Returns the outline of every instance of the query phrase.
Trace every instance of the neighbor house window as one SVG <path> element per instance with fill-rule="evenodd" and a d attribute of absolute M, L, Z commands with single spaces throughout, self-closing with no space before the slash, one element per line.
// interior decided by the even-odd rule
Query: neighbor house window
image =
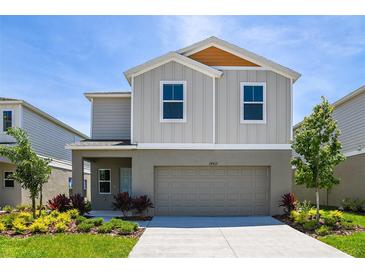
<path fill-rule="evenodd" d="M 255 83 L 250 82 L 246 83 L 241 83 L 240 100 L 240 119 L 241 123 L 266 123 L 266 83 Z"/>
<path fill-rule="evenodd" d="M 161 122 L 186 122 L 186 81 L 160 81 L 160 95 L 161 99 L 160 106 L 160 117 Z"/>
<path fill-rule="evenodd" d="M 10 178 L 13 173 L 14 172 L 5 171 L 4 174 L 4 187 L 7 188 L 14 188 L 14 180 L 11 178 Z"/>
<path fill-rule="evenodd" d="M 109 169 L 99 169 L 98 172 L 99 189 L 99 193 L 102 194 L 111 194 L 111 170 Z"/>
<path fill-rule="evenodd" d="M 69 189 L 72 189 L 73 187 L 72 177 L 69 177 L 68 179 L 68 183 Z"/>
<path fill-rule="evenodd" d="M 8 128 L 12 127 L 12 119 L 13 119 L 12 115 L 12 111 L 10 110 L 6 110 L 4 111 L 3 112 L 3 131 L 5 132 Z"/>

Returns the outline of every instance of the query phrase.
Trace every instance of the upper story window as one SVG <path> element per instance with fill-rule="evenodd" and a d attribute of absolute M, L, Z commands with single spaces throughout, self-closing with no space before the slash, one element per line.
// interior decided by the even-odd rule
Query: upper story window
<path fill-rule="evenodd" d="M 241 83 L 240 100 L 240 119 L 241 123 L 266 123 L 266 83 L 249 82 Z"/>
<path fill-rule="evenodd" d="M 7 188 L 14 188 L 14 179 L 11 178 L 11 177 L 13 173 L 14 172 L 6 171 L 4 173 L 4 187 Z"/>
<path fill-rule="evenodd" d="M 161 96 L 160 105 L 160 122 L 186 122 L 186 81 L 160 81 L 160 98 Z"/>
<path fill-rule="evenodd" d="M 13 117 L 12 113 L 13 114 L 11 110 L 5 110 L 1 113 L 3 114 L 3 119 L 2 117 L 3 123 L 3 130 L 5 133 L 7 129 L 11 127 L 12 127 L 12 121 Z"/>

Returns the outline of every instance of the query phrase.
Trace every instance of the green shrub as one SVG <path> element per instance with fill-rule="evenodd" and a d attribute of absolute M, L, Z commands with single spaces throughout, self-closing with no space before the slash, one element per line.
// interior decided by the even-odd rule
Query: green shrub
<path fill-rule="evenodd" d="M 44 233 L 48 231 L 48 226 L 44 219 L 42 218 L 38 218 L 29 226 L 29 230 L 33 233 Z"/>
<path fill-rule="evenodd" d="M 317 225 L 317 221 L 315 220 L 311 220 L 309 221 L 308 221 L 303 224 L 303 228 L 306 230 L 309 230 L 310 231 L 315 229 Z"/>
<path fill-rule="evenodd" d="M 328 226 L 327 226 L 324 225 L 320 227 L 315 230 L 316 234 L 318 234 L 320 236 L 324 236 L 329 234 L 330 232 L 330 230 Z"/>
<path fill-rule="evenodd" d="M 67 225 L 69 225 L 71 222 L 71 218 L 70 214 L 66 213 L 68 212 L 62 212 L 64 213 L 60 213 L 56 219 L 56 223 L 63 223 Z"/>
<path fill-rule="evenodd" d="M 31 206 L 29 205 L 18 204 L 17 206 L 16 204 L 16 209 L 19 211 L 31 211 Z"/>
<path fill-rule="evenodd" d="M 343 199 L 341 204 L 343 209 L 346 211 L 360 212 L 363 211 L 363 207 L 365 203 L 365 201 L 364 200 L 356 199 L 347 198 Z"/>
<path fill-rule="evenodd" d="M 25 221 L 24 222 L 29 224 L 30 223 L 33 221 L 33 217 L 31 213 L 29 212 L 23 212 L 25 211 L 18 213 L 17 218 L 21 218 Z"/>
<path fill-rule="evenodd" d="M 11 229 L 13 226 L 13 222 L 15 219 L 17 215 L 18 214 L 12 213 L 10 214 L 0 215 L 0 221 L 7 227 L 5 228 Z"/>
<path fill-rule="evenodd" d="M 357 226 L 351 222 L 347 221 L 342 221 L 341 223 L 341 227 L 346 230 L 352 230 Z"/>
<path fill-rule="evenodd" d="M 90 232 L 90 230 L 94 227 L 93 223 L 89 223 L 85 221 L 83 222 L 82 222 L 77 226 L 77 230 L 81 232 L 86 232 L 84 233 Z"/>
<path fill-rule="evenodd" d="M 343 213 L 337 210 L 330 210 L 332 211 L 325 212 L 321 214 L 321 218 L 323 221 L 325 225 L 330 226 L 334 226 L 343 219 Z"/>
<path fill-rule="evenodd" d="M 1 209 L 7 213 L 11 213 L 12 212 L 14 208 L 10 205 L 6 205 Z"/>
<path fill-rule="evenodd" d="M 93 219 L 88 219 L 84 222 L 92 224 L 94 226 L 99 226 L 103 224 L 104 222 L 103 218 L 91 218 Z"/>
<path fill-rule="evenodd" d="M 55 224 L 55 228 L 56 232 L 63 232 L 67 230 L 68 228 L 68 227 L 65 223 L 61 222 Z"/>
<path fill-rule="evenodd" d="M 27 229 L 27 225 L 26 227 L 24 220 L 21 218 L 17 218 L 13 221 L 12 225 L 13 229 L 14 230 L 16 234 L 24 234 L 24 233 Z"/>
<path fill-rule="evenodd" d="M 0 223 L 0 233 L 4 231 L 5 231 L 6 227 L 1 221 Z"/>
<path fill-rule="evenodd" d="M 290 214 L 290 218 L 296 223 L 300 224 L 304 224 L 305 223 L 309 220 L 308 215 L 306 212 L 299 212 L 295 210 L 292 210 Z"/>
<path fill-rule="evenodd" d="M 99 233 L 109 233 L 114 229 L 114 225 L 112 223 L 108 222 L 106 223 L 105 223 L 100 226 L 99 225 L 98 232 Z"/>
<path fill-rule="evenodd" d="M 72 219 L 76 219 L 79 215 L 79 211 L 76 209 L 70 209 L 72 210 L 68 210 L 67 213 L 71 218 Z"/>
<path fill-rule="evenodd" d="M 116 229 L 120 234 L 129 233 L 136 231 L 138 229 L 138 225 L 137 223 L 129 222 L 114 218 L 109 221 L 113 226 L 115 230 Z"/>
<path fill-rule="evenodd" d="M 77 216 L 75 219 L 76 225 L 77 225 L 89 219 L 85 218 L 87 217 L 81 216 Z"/>
<path fill-rule="evenodd" d="M 297 210 L 301 212 L 308 212 L 312 209 L 314 208 L 312 204 L 308 201 L 304 200 L 301 204 L 300 201 L 297 205 Z"/>

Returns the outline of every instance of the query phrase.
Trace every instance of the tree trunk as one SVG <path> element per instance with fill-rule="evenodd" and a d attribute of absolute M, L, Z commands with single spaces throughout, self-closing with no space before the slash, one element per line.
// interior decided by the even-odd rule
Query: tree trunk
<path fill-rule="evenodd" d="M 41 216 L 42 208 L 42 204 L 43 200 L 42 202 L 43 197 L 42 192 L 43 187 L 41 185 L 40 189 L 40 193 L 39 208 L 39 216 L 38 214 L 39 218 Z"/>
<path fill-rule="evenodd" d="M 319 188 L 317 188 L 316 191 L 316 210 L 317 208 L 316 216 L 316 220 L 318 224 L 319 222 Z"/>
<path fill-rule="evenodd" d="M 32 209 L 33 217 L 35 220 L 36 216 L 36 205 L 35 196 L 32 195 L 31 199 L 32 201 Z"/>

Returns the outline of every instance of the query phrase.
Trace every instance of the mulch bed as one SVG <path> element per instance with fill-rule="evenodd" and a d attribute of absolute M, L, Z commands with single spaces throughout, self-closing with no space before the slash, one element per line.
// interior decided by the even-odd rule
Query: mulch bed
<path fill-rule="evenodd" d="M 288 215 L 277 215 L 272 217 L 286 224 L 303 233 L 312 237 L 316 238 L 321 237 L 314 232 L 316 231 L 309 231 L 304 229 L 302 225 L 294 223 L 289 217 Z M 365 232 L 365 228 L 359 227 L 360 226 L 356 226 L 352 229 L 343 229 L 335 228 L 331 230 L 329 235 L 341 235 L 345 236 L 350 235 L 356 232 Z"/>

